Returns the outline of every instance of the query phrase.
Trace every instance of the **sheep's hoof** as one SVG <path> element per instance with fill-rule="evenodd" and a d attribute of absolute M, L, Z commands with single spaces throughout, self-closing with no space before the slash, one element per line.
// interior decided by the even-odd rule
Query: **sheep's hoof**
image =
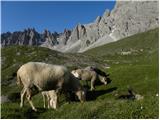
<path fill-rule="evenodd" d="M 70 101 L 66 103 L 68 104 L 72 103 L 70 102 Z"/>
<path fill-rule="evenodd" d="M 95 89 L 93 88 L 89 89 L 92 91 Z"/>
<path fill-rule="evenodd" d="M 84 105 L 84 101 L 80 101 L 82 105 L 83 103 Z"/>
<path fill-rule="evenodd" d="M 24 107 L 22 106 L 24 105 L 20 104 L 20 108 Z"/>
<path fill-rule="evenodd" d="M 31 109 L 36 112 L 37 112 L 37 109 L 35 108 Z"/>

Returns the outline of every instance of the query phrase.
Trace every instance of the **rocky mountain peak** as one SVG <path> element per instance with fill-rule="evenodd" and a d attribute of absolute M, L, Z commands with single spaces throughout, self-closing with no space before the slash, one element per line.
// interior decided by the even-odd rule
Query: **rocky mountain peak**
<path fill-rule="evenodd" d="M 15 45 L 13 44 L 22 45 L 38 45 L 38 39 L 40 39 L 39 33 L 34 30 L 36 29 L 32 28 L 28 28 L 28 29 L 23 30 L 25 31 L 19 31 L 11 33 L 8 32 L 1 35 L 2 38 L 1 41 L 2 46 Z"/>
<path fill-rule="evenodd" d="M 63 33 L 67 40 L 69 38 L 71 34 L 71 30 L 65 29 Z"/>
<path fill-rule="evenodd" d="M 46 29 L 45 29 L 43 33 L 44 37 L 50 37 L 51 36 L 51 32 Z"/>
<path fill-rule="evenodd" d="M 71 35 L 71 30 L 67 29 L 64 29 L 64 32 L 60 34 L 59 35 L 58 40 L 56 40 L 60 43 L 58 44 L 66 45 L 68 40 Z"/>
<path fill-rule="evenodd" d="M 95 21 L 96 25 L 97 24 L 100 22 L 101 18 L 101 16 L 98 16 Z"/>
<path fill-rule="evenodd" d="M 110 11 L 107 9 L 106 9 L 103 15 L 103 16 L 107 17 L 110 16 Z"/>

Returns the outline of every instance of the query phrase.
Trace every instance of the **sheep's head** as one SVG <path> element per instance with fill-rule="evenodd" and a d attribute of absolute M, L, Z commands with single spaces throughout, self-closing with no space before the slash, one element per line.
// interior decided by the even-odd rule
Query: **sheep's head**
<path fill-rule="evenodd" d="M 75 70 L 74 69 L 71 73 L 77 78 L 81 78 L 80 77 L 77 71 Z"/>
<path fill-rule="evenodd" d="M 82 103 L 86 101 L 86 91 L 84 90 L 79 90 L 75 93 L 78 98 Z"/>
<path fill-rule="evenodd" d="M 100 81 L 105 85 L 107 85 L 107 78 L 103 76 L 99 76 Z"/>
<path fill-rule="evenodd" d="M 111 79 L 107 76 L 99 76 L 100 81 L 105 85 L 109 84 L 111 81 Z"/>

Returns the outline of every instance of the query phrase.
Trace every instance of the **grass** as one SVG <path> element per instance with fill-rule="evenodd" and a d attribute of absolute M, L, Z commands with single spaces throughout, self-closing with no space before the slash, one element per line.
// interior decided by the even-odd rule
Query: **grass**
<path fill-rule="evenodd" d="M 135 50 L 144 49 L 144 52 L 149 50 L 158 49 L 158 43 L 157 45 L 159 38 L 158 40 L 159 36 L 158 37 L 159 30 L 157 29 L 153 29 L 155 30 L 151 30 L 147 32 L 137 34 L 120 40 L 116 42 L 114 42 L 104 45 L 100 47 L 97 47 L 93 49 L 91 49 L 85 52 L 86 53 L 90 55 L 97 56 L 116 55 L 115 54 L 119 52 L 123 49 L 123 51 L 127 51 L 131 49 L 137 49 Z M 99 54 L 100 53 L 102 54 Z"/>
<path fill-rule="evenodd" d="M 20 99 L 6 103 L 1 103 L 1 118 L 43 118 L 54 119 L 52 118 L 75 119 L 94 119 L 98 118 L 103 119 L 120 119 L 118 118 L 125 119 L 136 119 L 159 118 L 159 98 L 155 95 L 159 93 L 158 69 L 158 29 L 150 31 L 132 36 L 116 42 L 92 49 L 82 54 L 64 54 L 44 48 L 38 48 L 13 46 L 2 49 L 2 61 L 5 57 L 5 59 L 2 65 L 2 95 L 12 96 L 21 90 L 14 83 L 15 78 L 13 77 L 13 73 L 17 70 L 12 66 L 16 63 L 19 65 L 27 61 L 37 61 L 37 60 L 54 64 L 65 64 L 71 69 L 76 66 L 83 67 L 89 65 L 96 64 L 100 66 L 106 72 L 110 74 L 110 78 L 112 82 L 106 86 L 104 85 L 97 85 L 96 90 L 92 92 L 90 90 L 87 94 L 87 101 L 83 104 L 77 101 L 73 101 L 69 104 L 62 95 L 60 98 L 60 104 L 57 110 L 53 110 L 43 109 L 43 103 L 42 96 L 39 94 L 33 97 L 33 101 L 38 108 L 38 112 L 33 112 L 27 101 L 25 103 L 25 108 L 19 108 Z M 139 100 L 117 99 L 117 95 L 126 94 L 129 86 L 137 93 L 144 96 L 144 100 Z M 143 49 L 142 52 L 133 53 L 130 55 L 121 55 L 120 52 L 121 48 L 128 50 L 132 49 L 137 50 Z M 15 51 L 13 51 L 17 49 L 23 53 L 17 57 Z M 105 66 L 106 64 L 110 65 L 110 69 L 106 69 Z M 24 58 L 27 53 L 29 56 Z M 47 61 L 44 60 L 48 57 Z M 30 54 L 34 52 L 36 54 Z M 33 56 L 37 54 L 37 57 Z M 36 53 L 36 49 L 38 49 Z"/>

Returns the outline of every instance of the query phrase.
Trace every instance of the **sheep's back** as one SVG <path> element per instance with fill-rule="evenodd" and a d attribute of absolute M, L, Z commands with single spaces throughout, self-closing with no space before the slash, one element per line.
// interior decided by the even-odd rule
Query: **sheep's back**
<path fill-rule="evenodd" d="M 81 74 L 81 79 L 84 80 L 91 80 L 94 75 L 95 75 L 94 71 L 84 70 L 86 69 L 79 69 L 82 71 Z"/>
<path fill-rule="evenodd" d="M 54 85 L 55 88 L 59 81 L 59 80 L 64 77 L 66 72 L 67 72 L 67 68 L 63 66 L 58 65 L 54 65 L 48 64 L 37 62 L 30 62 L 25 64 L 18 70 L 18 74 L 19 72 L 24 82 L 24 84 L 30 83 L 31 84 L 33 83 L 34 84 L 40 88 L 42 88 L 42 89 L 47 87 L 47 89 L 48 89 Z"/>

